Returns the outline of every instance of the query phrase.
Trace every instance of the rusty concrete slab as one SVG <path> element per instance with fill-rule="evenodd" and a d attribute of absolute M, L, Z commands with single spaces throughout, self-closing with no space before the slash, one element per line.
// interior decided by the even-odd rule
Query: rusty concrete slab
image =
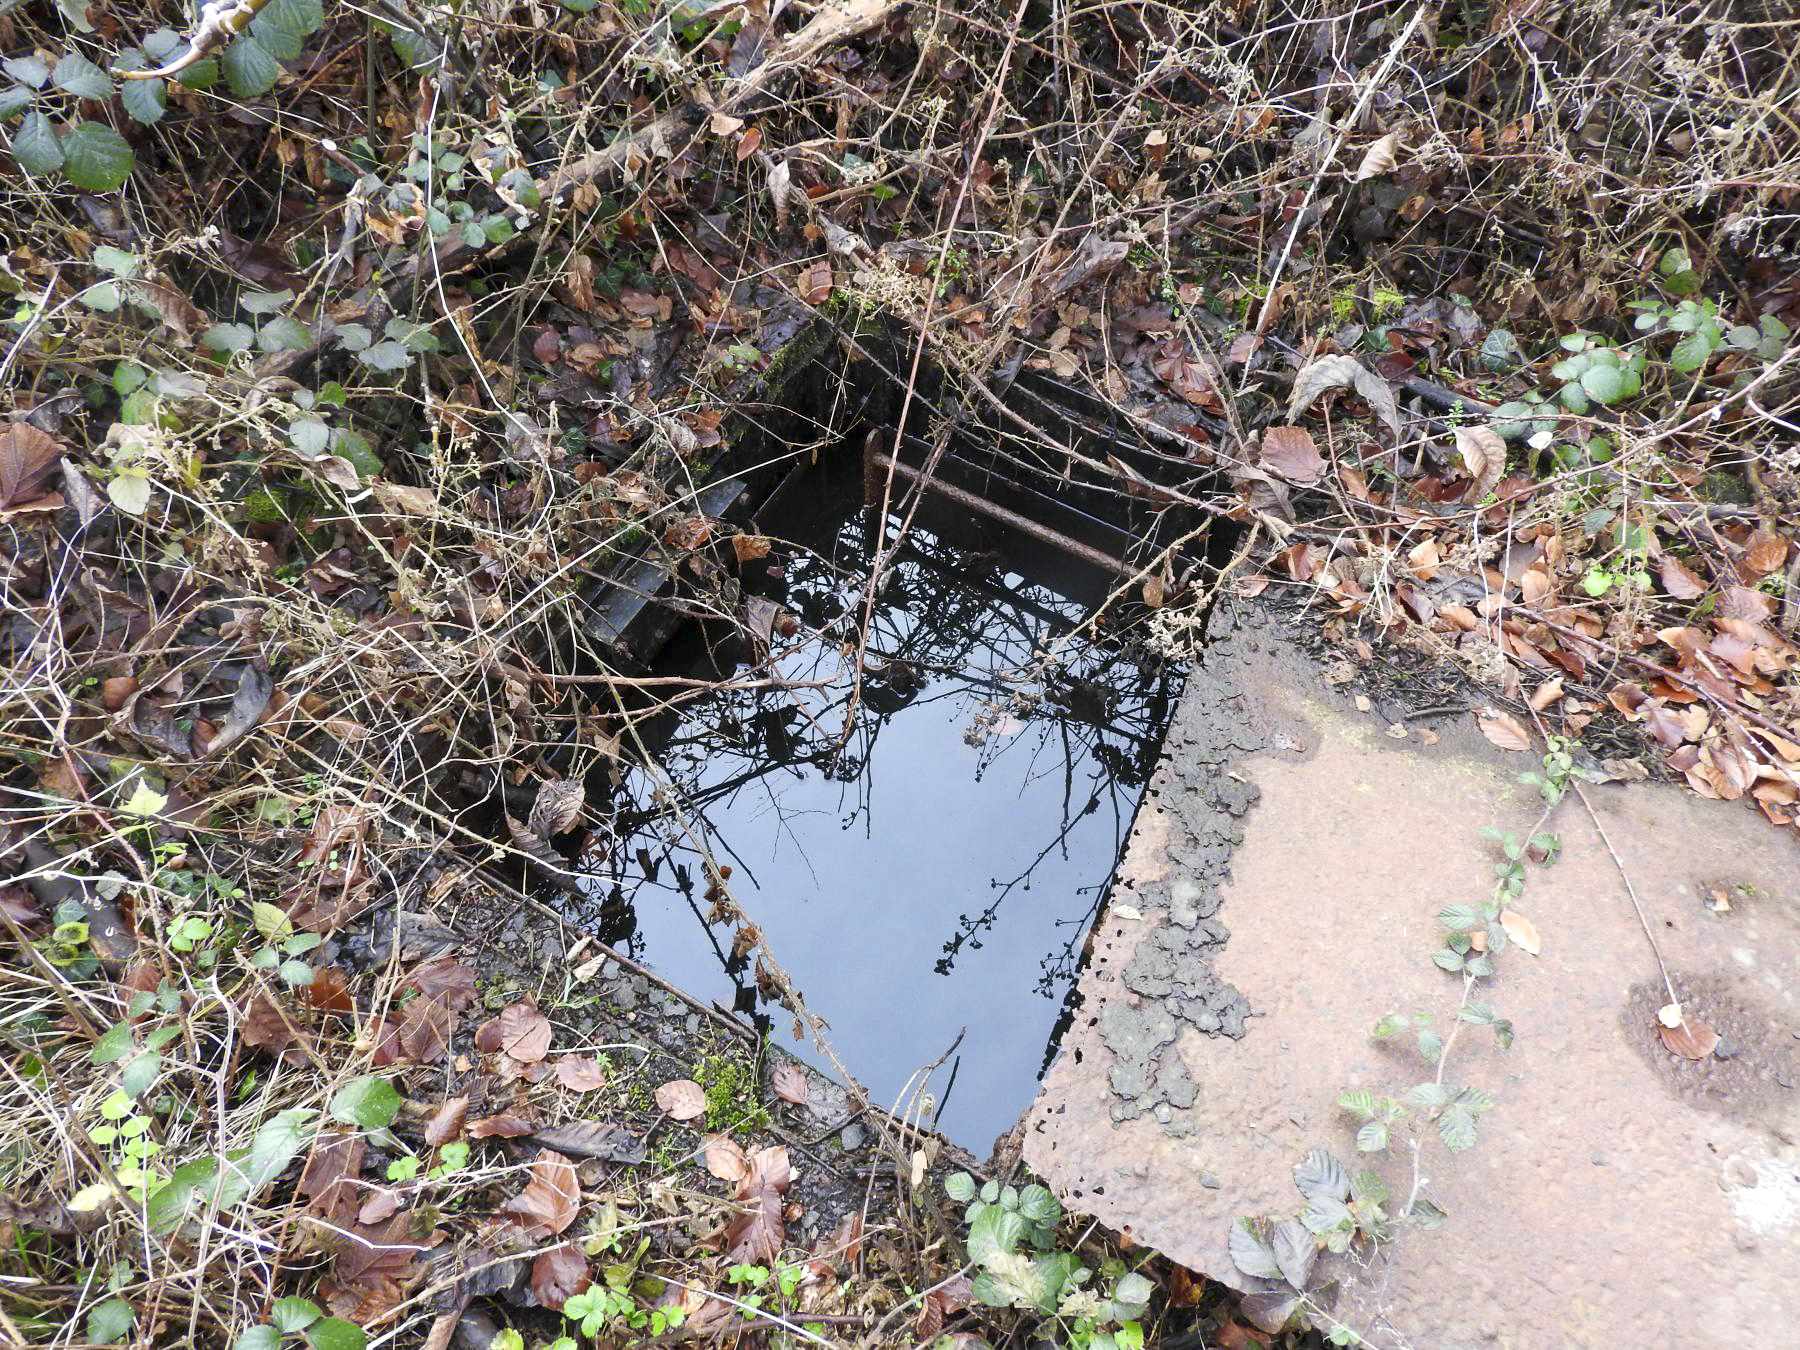
<path fill-rule="evenodd" d="M 1489 747 L 1465 716 L 1434 745 L 1396 738 L 1326 687 L 1269 616 L 1239 611 L 1186 694 L 1079 989 L 1083 1001 L 1026 1127 L 1025 1159 L 1070 1204 L 1192 1268 L 1242 1288 L 1252 1286 L 1227 1257 L 1228 1226 L 1239 1214 L 1291 1216 L 1300 1208 L 1291 1168 L 1316 1146 L 1381 1172 L 1399 1201 L 1413 1184 L 1406 1158 L 1355 1153 L 1355 1121 L 1335 1104 L 1346 1088 L 1398 1094 L 1432 1073 L 1408 1045 L 1369 1037 L 1383 1013 L 1427 1010 L 1453 1020 L 1461 979 L 1432 965 L 1439 907 L 1488 895 L 1496 856 L 1481 827 L 1530 828 L 1539 801 L 1514 779 L 1531 759 Z M 1541 933 L 1541 955 L 1510 949 L 1482 995 L 1517 1026 L 1512 1049 L 1472 1035 L 1456 1047 L 1447 1078 L 1481 1087 L 1496 1101 L 1474 1149 L 1452 1158 L 1433 1139 L 1421 1155 L 1427 1194 L 1450 1214 L 1436 1230 L 1406 1229 L 1374 1259 L 1328 1258 L 1321 1277 L 1339 1281 L 1335 1313 L 1378 1345 L 1671 1347 L 1787 1343 L 1800 1311 L 1800 849 L 1750 810 L 1647 783 L 1586 788 L 1637 891 L 1685 1001 L 1724 1035 L 1723 1056 L 1681 1061 L 1660 1046 L 1653 1017 L 1666 996 L 1615 864 L 1577 797 L 1567 797 L 1551 823 L 1566 842 L 1560 862 L 1533 870 L 1521 908 Z M 1715 886 L 1731 898 L 1724 913 L 1705 903 Z"/>

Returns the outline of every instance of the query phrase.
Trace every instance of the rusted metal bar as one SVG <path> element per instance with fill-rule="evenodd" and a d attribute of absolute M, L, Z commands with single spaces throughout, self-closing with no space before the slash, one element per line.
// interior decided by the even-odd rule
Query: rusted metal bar
<path fill-rule="evenodd" d="M 874 486 L 874 499 L 878 501 L 877 474 L 888 470 L 965 508 L 985 516 L 1102 569 L 1127 578 L 1137 577 L 1143 569 L 1131 564 L 954 485 L 898 462 L 877 447 L 877 437 L 871 436 L 864 448 L 865 497 Z"/>

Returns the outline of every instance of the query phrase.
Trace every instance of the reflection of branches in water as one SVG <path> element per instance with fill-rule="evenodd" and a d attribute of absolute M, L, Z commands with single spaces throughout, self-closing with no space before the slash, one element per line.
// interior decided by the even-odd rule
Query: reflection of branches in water
<path fill-rule="evenodd" d="M 851 519 L 830 543 L 831 557 L 801 552 L 788 563 L 771 596 L 796 615 L 808 638 L 775 658 L 780 675 L 797 683 L 825 681 L 817 687 L 736 689 L 691 700 L 661 742 L 658 759 L 710 852 L 753 875 L 708 812 L 728 803 L 741 812 L 746 791 L 758 795 L 750 810 L 807 861 L 793 815 L 782 806 L 783 783 L 814 775 L 841 783 L 839 828 L 872 828 L 874 788 L 867 769 L 886 724 L 902 708 L 944 702 L 963 705 L 970 719 L 969 740 L 979 746 L 978 779 L 999 763 L 1023 759 L 1020 788 L 1060 771 L 1062 779 L 1061 827 L 1015 878 L 989 878 L 997 893 L 981 914 L 962 915 L 935 969 L 948 975 L 963 948 L 977 949 L 1014 891 L 1030 890 L 1032 875 L 1048 857 L 1068 857 L 1068 838 L 1079 823 L 1111 804 L 1115 834 L 1107 872 L 1122 847 L 1136 793 L 1154 765 L 1174 686 L 1170 673 L 1140 664 L 1119 646 L 1086 647 L 1036 667 L 1053 642 L 1087 617 L 1082 606 L 1049 589 L 1000 572 L 993 555 L 970 553 L 920 531 L 910 534 L 879 593 L 866 646 L 872 663 L 852 740 L 840 749 L 841 713 L 851 687 L 843 657 L 868 557 L 862 519 Z M 618 880 L 610 886 L 608 936 L 643 956 L 631 911 L 647 893 L 676 891 L 704 923 L 687 864 L 696 855 L 690 840 L 666 824 L 666 801 L 646 791 L 646 779 L 627 771 L 615 797 Z M 1086 925 L 1071 918 L 1078 936 L 1062 950 L 1045 954 L 1038 989 L 1051 998 L 1072 975 Z M 754 986 L 743 966 L 707 927 L 712 945 L 737 986 L 740 1009 L 754 1004 Z M 735 648 L 709 653 L 715 670 L 731 670 Z M 1107 877 L 1074 892 L 1090 896 L 1089 916 Z M 1010 735 L 994 732 L 1004 717 L 1018 720 Z"/>

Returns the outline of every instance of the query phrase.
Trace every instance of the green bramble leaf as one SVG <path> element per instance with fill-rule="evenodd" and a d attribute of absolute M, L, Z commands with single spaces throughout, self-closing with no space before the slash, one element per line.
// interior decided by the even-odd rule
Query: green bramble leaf
<path fill-rule="evenodd" d="M 28 112 L 12 137 L 11 152 L 14 160 L 25 173 L 32 176 L 42 176 L 60 169 L 65 161 L 65 155 L 52 123 L 41 111 Z"/>
<path fill-rule="evenodd" d="M 92 193 L 110 192 L 122 186 L 134 168 L 135 156 L 129 144 L 107 125 L 91 122 L 78 122 L 62 137 L 63 173 L 72 184 Z"/>

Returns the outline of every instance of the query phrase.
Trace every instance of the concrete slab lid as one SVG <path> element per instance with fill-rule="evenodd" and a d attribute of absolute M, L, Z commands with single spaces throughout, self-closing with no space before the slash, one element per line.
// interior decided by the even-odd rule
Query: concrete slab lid
<path fill-rule="evenodd" d="M 1483 825 L 1527 831 L 1541 803 L 1514 780 L 1531 758 L 1494 750 L 1469 727 L 1447 728 L 1436 747 L 1392 738 L 1330 693 L 1269 619 L 1248 616 L 1214 646 L 1182 706 L 1080 985 L 1081 1005 L 1027 1125 L 1024 1158 L 1068 1203 L 1193 1269 L 1247 1289 L 1225 1246 L 1235 1216 L 1296 1214 L 1292 1167 L 1314 1147 L 1383 1174 L 1398 1208 L 1415 1180 L 1405 1152 L 1358 1156 L 1354 1120 L 1336 1102 L 1351 1087 L 1397 1095 L 1434 1072 L 1407 1041 L 1374 1042 L 1369 1031 L 1383 1013 L 1430 1010 L 1447 1032 L 1460 996 L 1459 979 L 1432 966 L 1438 907 L 1487 895 L 1496 858 Z M 1517 1027 L 1511 1051 L 1473 1034 L 1455 1048 L 1446 1077 L 1483 1088 L 1495 1101 L 1473 1149 L 1452 1158 L 1433 1137 L 1420 1154 L 1421 1186 L 1450 1216 L 1434 1231 L 1407 1230 L 1374 1259 L 1329 1258 L 1320 1274 L 1339 1283 L 1334 1313 L 1380 1346 L 1677 1346 L 1784 1341 L 1800 1312 L 1800 850 L 1753 812 L 1656 784 L 1592 786 L 1587 791 L 1639 893 L 1685 1002 L 1725 1035 L 1725 1057 L 1681 1061 L 1659 1045 L 1654 1017 L 1667 995 L 1610 853 L 1573 795 L 1551 821 L 1565 848 L 1555 867 L 1533 869 L 1521 907 L 1541 933 L 1541 955 L 1510 949 L 1480 994 Z M 1204 1032 L 1189 1012 L 1197 985 L 1241 995 L 1249 1013 L 1240 1038 Z M 1217 876 L 1221 782 L 1255 790 L 1223 833 L 1243 838 Z M 1727 912 L 1707 905 L 1713 887 L 1730 897 Z M 1187 989 L 1162 977 L 1185 969 Z"/>

